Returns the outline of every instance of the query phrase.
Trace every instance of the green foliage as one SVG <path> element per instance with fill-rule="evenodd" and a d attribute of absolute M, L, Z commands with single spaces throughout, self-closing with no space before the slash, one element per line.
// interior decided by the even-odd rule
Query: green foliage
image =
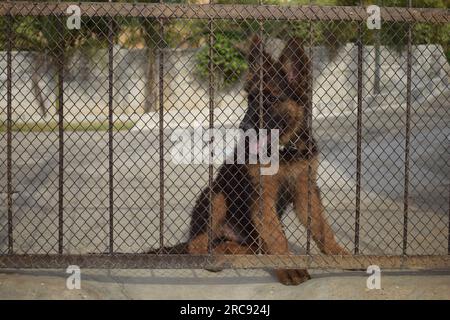
<path fill-rule="evenodd" d="M 203 20 L 184 20 L 178 19 L 165 26 L 164 33 L 164 39 L 167 46 L 174 48 L 180 48 L 187 47 L 196 48 L 200 46 L 204 42 L 207 35 L 207 22 Z"/>
<path fill-rule="evenodd" d="M 450 63 L 450 24 L 439 25 L 435 25 L 419 23 L 413 26 L 412 33 L 412 40 L 414 44 L 440 44 L 442 47 L 449 63 Z"/>
<path fill-rule="evenodd" d="M 226 87 L 236 82 L 247 69 L 247 64 L 245 58 L 240 51 L 235 48 L 233 38 L 222 34 L 217 34 L 214 43 L 213 48 L 212 67 L 215 72 L 215 75 L 219 77 L 219 87 Z M 197 56 L 197 68 L 198 74 L 205 79 L 209 76 L 209 63 L 210 59 L 209 52 L 210 46 L 206 44 L 200 51 Z"/>

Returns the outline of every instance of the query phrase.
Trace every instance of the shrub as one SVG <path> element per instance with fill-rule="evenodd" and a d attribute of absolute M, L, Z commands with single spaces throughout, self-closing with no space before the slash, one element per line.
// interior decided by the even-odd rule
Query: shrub
<path fill-rule="evenodd" d="M 245 58 L 240 51 L 234 47 L 234 39 L 233 37 L 220 34 L 216 34 L 216 36 L 213 47 L 212 66 L 220 89 L 221 88 L 232 85 L 238 81 L 247 69 L 247 64 Z M 197 55 L 197 70 L 199 75 L 204 79 L 208 79 L 209 71 L 209 43 L 201 49 Z"/>

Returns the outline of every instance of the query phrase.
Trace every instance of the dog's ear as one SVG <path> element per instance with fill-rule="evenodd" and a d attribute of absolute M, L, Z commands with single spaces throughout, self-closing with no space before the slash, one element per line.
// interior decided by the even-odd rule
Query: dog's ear
<path fill-rule="evenodd" d="M 309 58 L 302 46 L 302 42 L 300 38 L 294 37 L 289 39 L 287 43 L 280 56 L 279 61 L 283 67 L 288 81 L 292 88 L 297 89 L 305 89 L 305 85 L 310 81 L 311 63 Z"/>
<path fill-rule="evenodd" d="M 263 69 L 267 72 L 275 63 L 268 53 L 264 49 L 264 41 L 258 35 L 254 35 L 252 38 L 248 47 L 247 58 L 248 63 L 250 71 L 254 72 L 258 71 L 262 61 Z"/>

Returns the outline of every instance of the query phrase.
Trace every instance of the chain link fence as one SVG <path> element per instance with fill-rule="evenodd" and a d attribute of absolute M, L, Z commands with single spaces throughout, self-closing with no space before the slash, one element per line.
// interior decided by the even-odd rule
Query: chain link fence
<path fill-rule="evenodd" d="M 369 29 L 371 21 L 365 7 L 350 7 L 109 3 L 1 2 L 0 7 L 0 158 L 0 267 L 65 267 L 70 264 L 96 268 L 279 267 L 338 268 L 365 268 L 372 263 L 387 268 L 447 268 L 450 264 L 450 187 L 450 98 L 450 16 L 447 9 L 381 8 L 381 28 Z M 256 148 L 261 147 L 263 129 L 278 129 L 279 144 L 268 153 L 281 155 L 276 173 L 269 175 L 260 174 L 261 153 L 256 164 L 229 164 L 211 160 L 211 150 L 233 157 L 241 143 L 248 158 L 253 142 L 242 139 L 219 145 L 210 128 L 223 135 L 241 128 L 256 131 Z M 185 150 L 191 157 L 176 158 Z"/>

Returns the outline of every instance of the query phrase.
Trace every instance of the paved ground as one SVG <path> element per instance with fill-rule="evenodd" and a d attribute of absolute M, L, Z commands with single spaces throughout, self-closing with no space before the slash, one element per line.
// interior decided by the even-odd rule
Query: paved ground
<path fill-rule="evenodd" d="M 313 279 L 299 286 L 289 287 L 278 284 L 271 273 L 261 270 L 230 270 L 216 273 L 200 270 L 115 270 L 110 272 L 103 270 L 92 270 L 82 271 L 81 280 L 81 290 L 67 290 L 66 285 L 66 275 L 63 271 L 51 270 L 30 270 L 8 271 L 0 271 L 0 299 L 225 299 L 374 299 L 450 299 L 450 272 L 382 272 L 380 290 L 370 290 L 366 288 L 367 275 L 362 272 L 313 272 Z"/>

